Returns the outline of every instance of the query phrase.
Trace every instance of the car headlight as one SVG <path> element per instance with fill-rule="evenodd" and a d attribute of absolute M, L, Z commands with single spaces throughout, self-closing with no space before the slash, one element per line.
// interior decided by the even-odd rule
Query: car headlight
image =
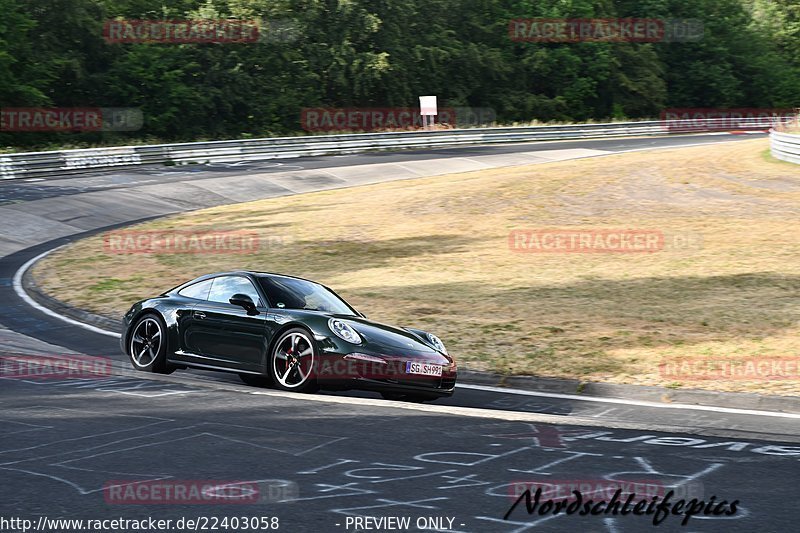
<path fill-rule="evenodd" d="M 426 333 L 426 336 L 429 342 L 439 351 L 445 354 L 448 354 L 444 344 L 438 337 L 430 333 Z"/>
<path fill-rule="evenodd" d="M 337 319 L 330 319 L 328 323 L 330 330 L 338 337 L 352 344 L 361 344 L 362 340 L 358 333 L 349 325 L 342 321 Z"/>

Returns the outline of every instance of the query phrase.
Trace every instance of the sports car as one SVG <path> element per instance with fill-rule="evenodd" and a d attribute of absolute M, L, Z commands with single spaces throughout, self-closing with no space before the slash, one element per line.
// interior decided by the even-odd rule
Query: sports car
<path fill-rule="evenodd" d="M 160 295 L 136 302 L 124 316 L 124 332 L 121 337 L 121 347 L 137 370 L 161 373 L 190 368 L 237 373 L 247 385 L 270 386 L 289 391 L 314 393 L 321 388 L 332 390 L 359 389 L 379 392 L 388 400 L 425 401 L 453 394 L 457 373 L 456 362 L 436 335 L 418 329 L 396 327 L 370 320 L 327 287 L 313 281 L 285 275 L 248 271 L 235 271 L 205 275 L 184 283 Z"/>

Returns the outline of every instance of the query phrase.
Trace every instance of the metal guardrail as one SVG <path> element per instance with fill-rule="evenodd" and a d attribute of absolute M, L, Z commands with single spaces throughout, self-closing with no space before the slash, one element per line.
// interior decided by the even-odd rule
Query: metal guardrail
<path fill-rule="evenodd" d="M 44 152 L 12 153 L 0 156 L 0 179 L 16 179 L 75 174 L 148 165 L 178 165 L 195 163 L 252 161 L 281 158 L 353 153 L 376 150 L 441 147 L 457 145 L 614 137 L 621 137 L 732 130 L 767 130 L 773 125 L 770 117 L 732 120 L 728 118 L 717 119 L 650 121 L 557 126 L 506 127 L 421 131 L 308 136 L 120 147 Z"/>
<path fill-rule="evenodd" d="M 800 134 L 792 134 L 770 130 L 770 145 L 772 157 L 797 164 L 800 164 Z"/>

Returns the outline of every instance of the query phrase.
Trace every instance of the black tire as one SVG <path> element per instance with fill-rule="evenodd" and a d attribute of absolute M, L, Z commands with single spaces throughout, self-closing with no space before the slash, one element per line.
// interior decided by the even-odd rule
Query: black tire
<path fill-rule="evenodd" d="M 128 340 L 127 351 L 132 364 L 135 369 L 141 371 L 164 374 L 169 374 L 176 370 L 174 366 L 166 363 L 168 347 L 167 328 L 164 321 L 158 314 L 148 313 L 139 318 L 131 330 L 131 334 Z"/>
<path fill-rule="evenodd" d="M 314 365 L 318 352 L 313 339 L 313 335 L 303 328 L 292 328 L 282 333 L 273 346 L 269 361 L 269 374 L 275 387 L 281 390 L 304 393 L 314 393 L 320 389 L 314 374 Z"/>
<path fill-rule="evenodd" d="M 238 373 L 239 376 L 243 383 L 249 386 L 263 388 L 268 387 L 273 383 L 268 376 L 265 376 L 252 374 Z"/>

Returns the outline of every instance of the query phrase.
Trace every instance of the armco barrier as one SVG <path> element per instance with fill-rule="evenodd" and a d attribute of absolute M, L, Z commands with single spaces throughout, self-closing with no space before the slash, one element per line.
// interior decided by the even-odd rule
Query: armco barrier
<path fill-rule="evenodd" d="M 771 153 L 775 158 L 794 163 L 800 164 L 800 134 L 792 134 L 770 130 L 770 141 Z"/>
<path fill-rule="evenodd" d="M 481 128 L 426 131 L 307 136 L 156 145 L 118 147 L 48 152 L 13 153 L 0 156 L 0 179 L 14 179 L 55 176 L 150 165 L 169 165 L 214 162 L 229 162 L 352 153 L 376 150 L 441 147 L 467 144 L 516 142 L 652 135 L 733 129 L 746 130 L 768 130 L 772 125 L 769 118 L 739 119 L 734 127 L 729 119 L 710 119 L 700 122 L 688 120 L 651 121 L 555 126 Z"/>

